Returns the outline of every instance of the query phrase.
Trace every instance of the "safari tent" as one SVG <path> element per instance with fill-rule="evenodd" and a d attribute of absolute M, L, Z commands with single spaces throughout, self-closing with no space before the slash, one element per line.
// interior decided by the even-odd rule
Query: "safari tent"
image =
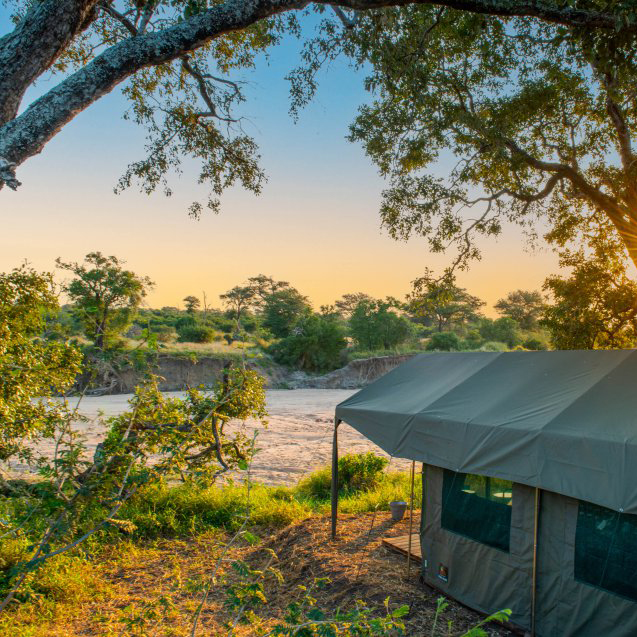
<path fill-rule="evenodd" d="M 605 351 L 585 351 L 428 353 L 413 358 L 336 406 L 333 465 L 336 470 L 338 423 L 346 422 L 393 456 L 423 463 L 423 514 L 420 532 L 423 580 L 463 603 L 485 613 L 511 607 L 513 623 L 539 637 L 634 637 L 637 633 L 637 350 Z M 336 529 L 337 489 L 333 489 L 333 533 Z"/>

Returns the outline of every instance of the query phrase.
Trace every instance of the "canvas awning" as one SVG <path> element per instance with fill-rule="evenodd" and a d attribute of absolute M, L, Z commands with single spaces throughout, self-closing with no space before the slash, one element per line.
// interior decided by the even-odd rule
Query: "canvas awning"
<path fill-rule="evenodd" d="M 596 350 L 583 351 L 427 353 L 414 357 L 341 403 L 336 408 L 336 418 L 349 424 L 391 455 L 418 461 L 455 471 L 498 477 L 595 503 L 622 512 L 637 514 L 637 350 Z"/>

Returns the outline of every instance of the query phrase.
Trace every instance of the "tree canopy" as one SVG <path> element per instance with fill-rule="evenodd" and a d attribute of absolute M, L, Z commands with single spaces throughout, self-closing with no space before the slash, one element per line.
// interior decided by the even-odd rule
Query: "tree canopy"
<path fill-rule="evenodd" d="M 156 0 L 152 2 L 125 0 L 8 0 L 16 15 L 15 28 L 0 38 L 0 183 L 17 189 L 16 168 L 38 152 L 76 115 L 121 84 L 130 106 L 127 116 L 148 130 L 147 156 L 130 164 L 119 185 L 123 188 L 137 181 L 147 193 L 159 187 L 170 193 L 167 176 L 188 156 L 200 161 L 198 179 L 211 189 L 207 202 L 192 202 L 191 213 L 199 215 L 204 205 L 217 210 L 222 190 L 236 184 L 259 193 L 264 178 L 255 141 L 242 131 L 236 107 L 244 98 L 241 85 L 232 78 L 238 69 L 250 67 L 286 33 L 301 34 L 301 22 L 309 11 L 324 13 L 317 37 L 308 41 L 298 69 L 291 73 L 293 110 L 303 106 L 316 88 L 316 70 L 341 53 L 369 72 L 367 82 L 373 101 L 362 108 L 351 130 L 351 139 L 360 142 L 390 182 L 381 211 L 383 222 L 393 236 L 403 238 L 415 233 L 428 237 L 434 251 L 458 244 L 458 265 L 477 255 L 475 234 L 497 234 L 506 220 L 534 229 L 539 214 L 550 222 L 549 239 L 564 242 L 573 236 L 578 226 L 599 214 L 611 222 L 633 258 L 637 260 L 637 165 L 633 149 L 636 106 L 634 90 L 637 23 L 632 3 L 615 0 L 385 0 L 317 0 L 310 6 L 303 0 Z M 53 72 L 60 80 L 31 103 L 25 103 L 25 94 L 35 81 Z M 440 177 L 439 160 L 457 161 L 445 178 Z"/>
<path fill-rule="evenodd" d="M 388 300 L 378 300 L 362 298 L 352 311 L 349 321 L 350 331 L 353 339 L 359 347 L 369 350 L 382 349 L 389 350 L 406 341 L 413 335 L 413 327 L 407 318 L 398 314 L 395 308 L 395 303 Z"/>
<path fill-rule="evenodd" d="M 363 107 L 351 128 L 351 139 L 362 142 L 370 156 L 390 182 L 381 208 L 383 222 L 393 236 L 403 239 L 413 234 L 425 236 L 435 252 L 456 243 L 458 251 L 455 263 L 462 266 L 479 254 L 474 237 L 498 234 L 506 221 L 521 224 L 533 234 L 539 231 L 536 219 L 541 215 L 551 226 L 545 237 L 561 245 L 577 237 L 580 230 L 594 223 L 604 217 L 621 238 L 633 260 L 637 263 L 637 164 L 632 143 L 637 130 L 637 102 L 633 88 L 637 71 L 635 37 L 622 27 L 636 18 L 618 14 L 629 6 L 618 2 L 548 2 L 544 6 L 618 11 L 615 31 L 497 15 L 487 16 L 423 5 L 363 15 L 345 48 L 357 61 L 372 64 L 367 82 L 375 101 Z M 454 163 L 441 171 L 441 161 Z M 512 9 L 521 3 L 509 2 Z"/>
<path fill-rule="evenodd" d="M 276 338 L 284 338 L 289 336 L 296 323 L 303 317 L 311 314 L 311 307 L 307 298 L 294 288 L 290 287 L 285 287 L 276 291 L 265 298 L 265 302 L 263 308 L 263 326 L 269 330 Z"/>
<path fill-rule="evenodd" d="M 507 296 L 498 300 L 493 307 L 504 317 L 508 317 L 514 320 L 524 329 L 533 329 L 537 326 L 545 305 L 545 300 L 540 291 L 515 290 L 507 294 Z"/>
<path fill-rule="evenodd" d="M 186 310 L 190 314 L 194 314 L 200 307 L 201 303 L 198 297 L 191 295 L 187 295 L 183 300 Z"/>
<path fill-rule="evenodd" d="M 93 340 L 95 346 L 100 349 L 104 349 L 112 339 L 122 333 L 129 324 L 139 306 L 153 283 L 148 277 L 142 277 L 129 270 L 123 269 L 124 262 L 113 256 L 106 256 L 99 252 L 92 252 L 86 255 L 83 263 L 72 262 L 67 263 L 57 258 L 58 267 L 73 274 L 74 278 L 65 284 L 64 289 L 74 304 L 73 309 L 83 324 L 87 337 Z"/>
<path fill-rule="evenodd" d="M 468 293 L 465 289 L 457 286 L 454 275 L 448 275 L 442 278 L 436 278 L 431 271 L 427 270 L 424 275 L 412 282 L 412 290 L 407 299 L 407 307 L 413 315 L 426 323 L 434 324 L 439 332 L 454 326 L 458 326 L 472 320 L 476 320 L 480 315 L 480 308 L 485 305 L 484 301 Z"/>

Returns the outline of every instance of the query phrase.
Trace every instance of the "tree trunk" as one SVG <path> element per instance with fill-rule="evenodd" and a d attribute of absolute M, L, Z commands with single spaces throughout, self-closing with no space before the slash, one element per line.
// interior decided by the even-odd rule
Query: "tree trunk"
<path fill-rule="evenodd" d="M 619 227 L 615 224 L 619 234 L 625 246 L 630 259 L 637 270 L 637 223 L 634 223 L 625 227 Z M 634 226 L 634 229 L 630 226 Z"/>

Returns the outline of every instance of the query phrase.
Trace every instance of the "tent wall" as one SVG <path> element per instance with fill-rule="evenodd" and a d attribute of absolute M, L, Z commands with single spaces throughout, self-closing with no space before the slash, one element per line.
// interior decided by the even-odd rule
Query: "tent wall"
<path fill-rule="evenodd" d="M 534 509 L 534 489 L 514 483 L 512 503 L 510 547 L 509 552 L 499 550 L 442 528 L 441 523 L 443 483 L 443 469 L 428 465 L 424 475 L 424 513 L 421 534 L 422 552 L 426 559 L 423 563 L 423 576 L 426 582 L 468 606 L 487 614 L 506 608 L 512 609 L 512 622 L 523 628 L 531 628 L 531 590 L 533 547 Z M 447 568 L 447 582 L 439 577 L 440 565 Z"/>
<path fill-rule="evenodd" d="M 537 637 L 634 637 L 637 633 L 637 603 L 574 579 L 575 542 L 579 502 L 574 499 L 548 492 L 543 492 L 540 516 L 538 563 L 537 610 Z"/>

